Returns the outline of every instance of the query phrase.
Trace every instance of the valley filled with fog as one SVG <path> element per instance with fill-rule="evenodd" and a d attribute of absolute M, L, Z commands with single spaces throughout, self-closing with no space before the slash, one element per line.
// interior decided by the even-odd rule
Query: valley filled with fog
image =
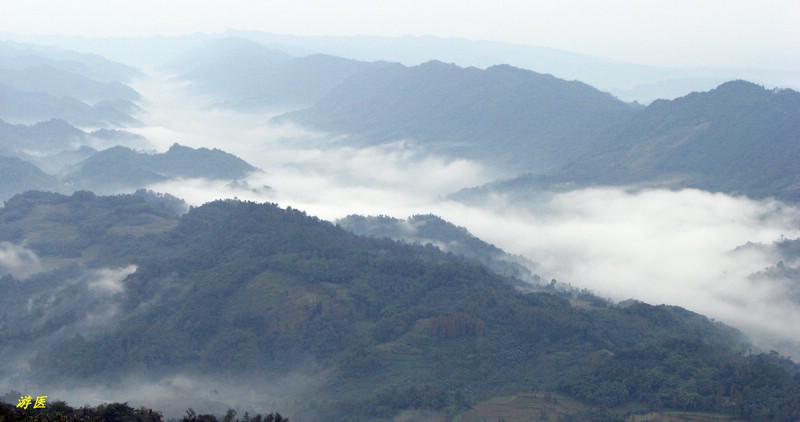
<path fill-rule="evenodd" d="M 157 39 L 62 40 L 62 44 L 92 53 L 7 41 L 0 44 L 0 160 L 0 353 L 0 393 L 38 387 L 70 403 L 140 402 L 174 417 L 190 407 L 219 414 L 230 407 L 267 412 L 278 408 L 317 421 L 336 411 L 344 418 L 466 414 L 496 394 L 550 391 L 581 403 L 563 414 L 591 418 L 598 409 L 614 416 L 672 409 L 750 416 L 775 410 L 758 397 L 778 394 L 795 397 L 800 349 L 800 167 L 794 158 L 800 153 L 800 92 L 775 84 L 796 78 L 795 70 L 733 73 L 766 78 L 765 85 L 729 77 L 731 70 L 672 70 L 612 62 L 563 52 L 457 40 L 340 38 L 306 56 L 319 39 L 238 32 Z M 394 53 L 405 64 L 378 60 L 358 43 L 405 46 Z M 778 372 L 782 383 L 766 388 L 749 376 L 762 365 Z M 604 68 L 620 71 L 604 88 L 561 77 L 601 78 Z M 451 64 L 427 58 L 419 43 L 437 55 L 458 44 Z M 640 75 L 637 86 L 617 86 L 627 73 Z M 488 61 L 516 57 L 530 69 Z M 536 65 L 562 74 L 537 73 Z"/>
<path fill-rule="evenodd" d="M 682 306 L 743 330 L 764 350 L 774 349 L 797 358 L 800 348 L 795 328 L 800 322 L 800 297 L 793 281 L 770 275 L 765 270 L 781 262 L 794 268 L 800 261 L 785 261 L 775 242 L 799 237 L 800 211 L 796 206 L 771 199 L 759 200 L 693 189 L 656 189 L 602 186 L 554 192 L 539 191 L 520 197 L 497 194 L 481 204 L 467 204 L 447 198 L 456 191 L 489 183 L 508 174 L 473 161 L 436 155 L 409 138 L 371 147 L 352 146 L 339 137 L 293 125 L 269 123 L 270 119 L 285 110 L 260 112 L 228 110 L 215 105 L 211 99 L 194 95 L 185 89 L 188 82 L 154 72 L 131 85 L 144 96 L 144 113 L 136 116 L 145 126 L 131 130 L 146 137 L 154 151 L 162 152 L 175 142 L 195 148 L 217 148 L 235 154 L 261 170 L 234 183 L 201 179 L 179 179 L 151 185 L 147 188 L 175 195 L 194 207 L 218 198 L 235 198 L 292 207 L 333 222 L 351 214 L 402 217 L 433 213 L 512 254 L 521 255 L 535 264 L 531 272 L 618 301 L 633 299 L 650 303 Z"/>

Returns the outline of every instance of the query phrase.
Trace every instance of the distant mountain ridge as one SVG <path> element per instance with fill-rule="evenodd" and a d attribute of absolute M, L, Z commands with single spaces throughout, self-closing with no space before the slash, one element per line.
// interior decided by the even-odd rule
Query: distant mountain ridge
<path fill-rule="evenodd" d="M 71 143 L 79 139 L 83 140 L 86 135 L 85 132 L 60 119 L 50 119 L 45 121 L 40 121 L 32 125 L 10 124 L 0 119 L 0 149 L 16 154 L 27 150 L 39 153 L 60 151 L 69 148 Z"/>
<path fill-rule="evenodd" d="M 65 179 L 69 185 L 79 189 L 88 189 L 100 192 L 113 192 L 120 189 L 140 188 L 150 184 L 176 177 L 233 180 L 243 178 L 257 169 L 238 157 L 220 150 L 203 148 L 196 149 L 179 145 L 175 143 L 165 153 L 149 154 L 138 152 L 126 147 L 118 146 L 98 152 L 75 166 L 75 170 L 66 175 Z"/>
<path fill-rule="evenodd" d="M 57 48 L 26 45 L 3 41 L 0 46 L 0 119 L 29 124 L 54 118 L 68 121 L 72 124 L 84 127 L 117 126 L 128 126 L 141 124 L 131 115 L 139 110 L 135 103 L 141 98 L 140 94 L 127 85 L 128 80 L 140 73 L 136 70 L 121 64 L 112 62 L 99 56 L 65 51 Z"/>
<path fill-rule="evenodd" d="M 772 64 L 772 68 L 695 68 L 654 66 L 627 62 L 540 46 L 500 42 L 426 36 L 381 37 L 375 36 L 296 36 L 250 31 L 230 30 L 218 36 L 233 36 L 245 38 L 297 55 L 321 53 L 365 61 L 388 61 L 413 66 L 432 60 L 456 63 L 460 66 L 486 68 L 502 63 L 542 73 L 552 74 L 566 80 L 579 80 L 612 94 L 625 101 L 636 101 L 647 104 L 657 99 L 673 99 L 694 91 L 706 91 L 727 80 L 738 79 L 752 80 L 770 87 L 783 86 L 800 89 L 800 70 L 795 62 L 792 68 L 786 68 L 786 64 Z"/>
<path fill-rule="evenodd" d="M 697 68 L 653 66 L 626 62 L 540 46 L 491 41 L 485 41 L 427 36 L 378 37 L 372 36 L 298 36 L 257 31 L 228 30 L 222 33 L 208 33 L 169 37 L 141 38 L 94 38 L 51 36 L 24 36 L 5 34 L 10 39 L 62 46 L 79 51 L 91 51 L 116 60 L 138 66 L 147 67 L 168 63 L 183 52 L 209 42 L 225 38 L 239 38 L 257 42 L 266 47 L 286 52 L 297 57 L 319 54 L 336 56 L 358 61 L 370 62 L 379 61 L 399 62 L 411 67 L 435 59 L 465 67 L 472 66 L 485 68 L 502 63 L 543 73 L 548 73 L 567 80 L 579 80 L 613 94 L 626 101 L 638 101 L 645 105 L 658 98 L 672 99 L 694 91 L 708 90 L 727 80 L 746 79 L 771 87 L 787 86 L 796 89 L 800 88 L 800 71 L 796 63 L 770 63 L 747 68 Z"/>
<path fill-rule="evenodd" d="M 0 85 L 0 118 L 5 120 L 29 124 L 53 118 L 69 121 L 71 124 L 83 127 L 94 127 L 110 125 L 114 127 L 133 126 L 140 126 L 140 122 L 127 113 L 136 106 L 129 102 L 123 102 L 122 107 L 114 102 L 102 102 L 91 105 L 72 97 L 57 97 L 46 93 L 21 91 L 14 88 Z"/>
<path fill-rule="evenodd" d="M 9 157 L 0 155 L 0 200 L 11 197 L 15 194 L 29 190 L 50 190 L 57 186 L 57 177 L 47 174 L 31 163 L 15 157 Z"/>
<path fill-rule="evenodd" d="M 320 130 L 350 135 L 365 142 L 381 142 L 400 139 L 417 140 L 435 151 L 466 158 L 479 159 L 499 167 L 510 167 L 517 170 L 552 169 L 591 152 L 595 143 L 608 131 L 635 115 L 634 107 L 583 83 L 565 81 L 554 77 L 504 65 L 494 66 L 484 70 L 431 61 L 415 67 L 407 67 L 397 64 L 364 71 L 346 80 L 309 109 L 288 113 L 273 119 L 278 122 L 291 121 Z"/>
<path fill-rule="evenodd" d="M 710 91 L 693 93 L 674 100 L 658 100 L 646 107 L 627 104 L 582 83 L 566 81 L 509 66 L 496 66 L 483 70 L 431 62 L 410 69 L 399 64 L 363 71 L 348 79 L 308 109 L 286 113 L 272 120 L 278 122 L 291 121 L 315 129 L 348 136 L 355 144 L 370 144 L 411 139 L 429 150 L 448 157 L 473 159 L 505 172 L 507 177 L 526 174 L 505 184 L 527 189 L 537 186 L 570 185 L 658 185 L 668 187 L 687 187 L 760 197 L 773 196 L 793 201 L 800 200 L 800 169 L 792 158 L 800 154 L 800 94 L 790 89 L 768 89 L 746 81 L 729 81 Z"/>
<path fill-rule="evenodd" d="M 302 57 L 294 57 L 282 51 L 272 49 L 253 41 L 241 38 L 228 37 L 222 39 L 206 41 L 179 56 L 165 65 L 166 69 L 177 74 L 181 78 L 192 81 L 192 91 L 213 96 L 217 104 L 233 108 L 296 107 L 306 107 L 312 104 L 343 80 L 355 73 L 376 64 L 319 54 Z"/>
<path fill-rule="evenodd" d="M 75 190 L 91 190 L 107 194 L 145 187 L 149 184 L 173 178 L 201 178 L 221 180 L 231 180 L 242 179 L 257 169 L 240 158 L 218 149 L 192 148 L 174 144 L 165 152 L 160 154 L 148 154 L 126 147 L 118 146 L 98 151 L 88 145 L 96 142 L 137 144 L 147 142 L 143 137 L 126 131 L 103 129 L 87 133 L 62 120 L 53 119 L 32 125 L 10 124 L 0 120 L 0 185 L 0 201 L 27 190 L 47 190 L 57 192 L 71 192 Z"/>
<path fill-rule="evenodd" d="M 747 81 L 730 81 L 706 93 L 695 93 L 670 101 L 659 101 L 644 110 L 613 138 L 614 143 L 627 149 L 624 156 L 616 156 L 613 163 L 615 170 L 609 176 L 622 179 L 638 174 L 638 182 L 646 178 L 649 171 L 653 178 L 673 174 L 685 177 L 688 186 L 738 194 L 745 194 L 761 197 L 773 195 L 794 200 L 800 199 L 800 165 L 793 157 L 800 157 L 800 93 L 792 90 L 769 90 Z"/>
<path fill-rule="evenodd" d="M 594 156 L 575 161 L 549 174 L 529 174 L 462 192 L 454 197 L 463 199 L 480 197 L 491 192 L 520 193 L 528 190 L 564 186 L 623 185 L 656 186 L 672 188 L 688 187 L 732 194 L 742 194 L 757 198 L 773 197 L 794 202 L 800 201 L 800 166 L 795 158 L 800 156 L 800 93 L 789 89 L 769 90 L 747 81 L 730 81 L 709 92 L 695 93 L 673 100 L 656 101 L 611 133 Z"/>
<path fill-rule="evenodd" d="M 21 70 L 32 67 L 51 67 L 67 73 L 81 75 L 92 80 L 106 83 L 117 81 L 126 83 L 141 73 L 131 66 L 110 60 L 97 54 L 84 53 L 68 50 L 54 46 L 58 43 L 49 43 L 45 45 L 22 43 L 10 41 L 0 41 L 0 58 L 3 64 L 1 68 Z"/>

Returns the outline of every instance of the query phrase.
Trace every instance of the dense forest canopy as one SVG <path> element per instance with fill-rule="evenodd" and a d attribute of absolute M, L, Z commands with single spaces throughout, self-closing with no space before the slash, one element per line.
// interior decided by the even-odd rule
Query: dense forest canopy
<path fill-rule="evenodd" d="M 77 323 L 73 337 L 57 336 L 33 359 L 32 376 L 67 386 L 95 383 L 117 385 L 133 374 L 157 377 L 167 374 L 214 374 L 224 380 L 255 374 L 279 379 L 301 371 L 316 381 L 309 387 L 316 398 L 313 408 L 300 404 L 291 410 L 305 420 L 338 413 L 344 418 L 387 417 L 405 408 L 458 409 L 499 392 L 543 390 L 558 391 L 613 413 L 634 402 L 646 408 L 721 412 L 758 420 L 769 414 L 791 415 L 798 411 L 799 366 L 776 355 L 751 353 L 751 347 L 737 331 L 680 308 L 631 302 L 612 306 L 585 293 L 520 293 L 512 280 L 490 271 L 480 263 L 426 246 L 414 246 L 386 239 L 360 237 L 300 211 L 269 204 L 224 200 L 193 208 L 172 226 L 154 226 L 137 236 L 127 235 L 125 242 L 107 242 L 87 263 L 127 262 L 136 266 L 114 298 L 118 310 L 106 325 L 89 329 Z M 37 226 L 23 224 L 46 208 L 60 204 L 60 224 L 87 217 L 87 211 L 109 220 L 104 231 L 81 233 L 73 240 L 79 251 L 101 241 L 134 214 L 144 212 L 174 220 L 161 204 L 131 197 L 64 196 L 32 193 L 12 199 L 0 214 L 7 230 L 5 240 L 35 238 Z M 35 312 L 18 308 L 16 316 L 6 315 L 1 334 L 21 348 L 32 338 L 45 338 L 54 329 L 46 324 L 17 334 L 10 321 L 35 317 Z M 68 251 L 48 249 L 47 241 L 32 245 L 37 253 L 64 256 Z M 2 280 L 5 290 L 18 281 L 8 276 Z M 17 303 L 24 303 L 26 289 L 17 291 Z M 440 397 L 435 403 L 421 397 Z"/>

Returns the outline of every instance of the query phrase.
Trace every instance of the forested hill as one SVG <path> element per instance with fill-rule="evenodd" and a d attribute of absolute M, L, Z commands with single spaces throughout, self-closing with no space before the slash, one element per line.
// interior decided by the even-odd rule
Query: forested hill
<path fill-rule="evenodd" d="M 353 75 L 308 109 L 289 113 L 278 117 L 278 121 L 289 120 L 321 130 L 350 135 L 372 142 L 402 139 L 413 139 L 441 151 L 457 156 L 484 160 L 498 166 L 509 166 L 517 170 L 541 170 L 556 167 L 586 154 L 606 131 L 626 121 L 636 111 L 634 107 L 581 82 L 569 82 L 555 77 L 505 65 L 494 66 L 484 70 L 431 61 L 415 67 L 406 67 L 399 64 L 372 68 Z"/>
<path fill-rule="evenodd" d="M 87 190 L 102 194 L 139 189 L 153 183 L 173 178 L 203 178 L 211 180 L 233 180 L 245 178 L 257 169 L 240 158 L 219 149 L 195 148 L 174 144 L 164 153 L 147 153 L 130 147 L 151 146 L 144 137 L 124 130 L 104 129 L 86 132 L 77 128 L 62 120 L 54 119 L 32 125 L 10 124 L 0 120 L 0 174 L 6 175 L 0 179 L 0 200 L 9 199 L 15 194 L 33 189 L 62 192 L 66 191 Z M 98 151 L 88 145 L 99 144 L 115 146 Z"/>
<path fill-rule="evenodd" d="M 385 237 L 413 244 L 430 244 L 444 251 L 479 261 L 493 271 L 499 274 L 510 276 L 519 280 L 519 286 L 529 289 L 541 287 L 542 278 L 529 269 L 537 265 L 521 256 L 514 256 L 491 244 L 485 242 L 471 234 L 466 228 L 457 226 L 437 216 L 430 215 L 415 215 L 404 220 L 383 216 L 371 216 L 349 215 L 335 223 L 357 234 L 381 238 Z"/>
<path fill-rule="evenodd" d="M 729 81 L 708 92 L 697 92 L 672 100 L 656 100 L 647 107 L 625 103 L 588 85 L 505 65 L 493 66 L 484 70 L 433 61 L 412 67 L 395 64 L 372 67 L 352 75 L 309 108 L 287 113 L 272 119 L 278 122 L 290 121 L 335 134 L 347 135 L 352 142 L 370 144 L 411 139 L 434 153 L 450 157 L 472 159 L 507 173 L 510 178 L 525 173 L 521 178 L 496 189 L 521 190 L 551 185 L 659 185 L 674 188 L 690 187 L 756 197 L 773 196 L 793 201 L 800 199 L 800 167 L 791 159 L 800 155 L 800 93 L 789 89 L 770 89 L 742 80 Z"/>
<path fill-rule="evenodd" d="M 243 178 L 257 169 L 240 158 L 218 149 L 194 148 L 173 144 L 165 153 L 149 154 L 135 151 L 127 147 L 117 146 L 96 153 L 73 166 L 71 171 L 63 179 L 71 186 L 77 189 L 89 189 L 103 193 L 140 188 L 149 184 L 177 177 L 228 180 Z"/>
<path fill-rule="evenodd" d="M 730 81 L 708 92 L 693 93 L 671 101 L 663 100 L 655 101 L 618 128 L 603 142 L 598 142 L 596 154 L 577 160 L 549 174 L 530 174 L 461 193 L 455 197 L 474 199 L 490 192 L 521 193 L 529 190 L 562 186 L 623 185 L 661 186 L 673 188 L 686 187 L 735 194 L 744 194 L 754 198 L 774 197 L 794 202 L 800 200 L 800 166 L 794 158 L 800 156 L 800 93 L 789 89 L 771 90 L 746 81 Z"/>
<path fill-rule="evenodd" d="M 621 183 L 663 179 L 676 179 L 686 186 L 758 197 L 775 196 L 793 200 L 800 199 L 800 166 L 794 158 L 800 156 L 800 93 L 792 90 L 769 90 L 747 81 L 730 81 L 708 92 L 690 94 L 672 101 L 656 101 L 638 114 L 617 132 L 606 149 L 607 153 L 587 163 L 605 169 L 594 174 L 583 174 L 589 180 Z M 567 172 L 578 176 L 577 167 L 587 167 L 577 164 Z"/>
<path fill-rule="evenodd" d="M 570 297 L 542 293 L 522 294 L 502 277 L 473 262 L 428 247 L 407 245 L 390 240 L 361 237 L 298 211 L 273 205 L 225 200 L 190 209 L 172 229 L 168 226 L 95 249 L 94 263 L 136 264 L 136 270 L 115 285 L 114 295 L 87 283 L 83 302 L 114 304 L 101 309 L 111 313 L 88 328 L 72 315 L 74 334 L 65 337 L 63 329 L 48 347 L 39 347 L 30 367 L 41 384 L 71 386 L 124 383 L 132 377 L 157 381 L 169 376 L 211 376 L 206 389 L 241 388 L 244 382 L 252 395 L 290 379 L 304 379 L 303 389 L 279 389 L 293 408 L 286 411 L 295 420 L 351 420 L 388 419 L 405 409 L 425 409 L 435 413 L 456 412 L 493 395 L 541 389 L 562 392 L 597 408 L 601 414 L 622 416 L 632 403 L 642 408 L 717 411 L 755 420 L 800 410 L 798 366 L 774 355 L 747 355 L 740 333 L 683 309 L 632 302 L 609 307 L 606 302 L 590 296 Z M 57 201 L 55 196 L 28 194 L 0 212 L 2 224 L 48 221 L 5 231 L 15 236 L 4 240 L 21 245 L 40 230 L 59 234 L 58 226 L 73 227 L 70 210 L 81 214 L 97 197 L 77 193 L 58 208 L 59 218 L 42 220 L 44 208 Z M 39 319 L 50 302 L 37 295 L 37 307 L 25 308 L 26 298 L 16 298 L 14 312 L 1 314 L 0 337 L 21 351 L 50 325 L 13 323 Z M 52 283 L 49 289 L 16 289 L 17 294 L 46 295 L 59 291 Z M 69 301 L 50 299 L 55 305 L 43 314 L 52 320 L 58 309 L 68 309 Z M 0 278 L 2 290 L 20 283 L 14 276 Z M 40 232 L 34 253 L 44 253 L 47 239 Z M 103 201 L 104 207 L 130 206 L 131 201 Z M 43 277 L 42 281 L 76 283 L 73 278 Z M 110 218 L 118 214 L 108 208 L 102 213 Z M 20 214 L 9 219 L 8 211 Z"/>

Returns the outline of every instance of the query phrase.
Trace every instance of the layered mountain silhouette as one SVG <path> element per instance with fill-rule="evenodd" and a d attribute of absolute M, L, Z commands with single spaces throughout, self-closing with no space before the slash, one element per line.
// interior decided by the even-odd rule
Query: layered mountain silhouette
<path fill-rule="evenodd" d="M 348 79 L 309 109 L 288 113 L 274 120 L 291 121 L 320 130 L 351 135 L 365 142 L 382 142 L 401 139 L 416 140 L 435 151 L 472 159 L 480 159 L 493 165 L 521 170 L 539 170 L 552 169 L 591 152 L 597 142 L 603 139 L 608 131 L 626 121 L 635 114 L 636 108 L 581 82 L 568 82 L 554 77 L 503 65 L 486 69 L 468 68 L 432 61 L 413 68 L 397 64 L 361 72 Z"/>
<path fill-rule="evenodd" d="M 86 133 L 63 120 L 57 119 L 44 120 L 31 125 L 13 124 L 0 120 L 0 150 L 14 154 L 21 154 L 25 151 L 34 151 L 38 153 L 49 153 L 61 151 L 70 148 L 71 144 L 85 141 Z"/>
<path fill-rule="evenodd" d="M 670 101 L 656 101 L 611 133 L 594 155 L 573 162 L 549 174 L 528 174 L 509 180 L 462 192 L 454 196 L 463 199 L 479 197 L 489 192 L 522 192 L 534 189 L 569 186 L 616 185 L 655 186 L 674 188 L 688 187 L 733 194 L 744 194 L 755 198 L 774 197 L 791 201 L 800 200 L 800 167 L 794 159 L 800 152 L 800 93 L 792 90 L 769 90 L 745 81 L 730 81 L 709 92 L 695 93 Z"/>
<path fill-rule="evenodd" d="M 213 96 L 215 103 L 233 108 L 306 107 L 312 104 L 343 80 L 357 72 L 378 65 L 332 56 L 319 54 L 303 57 L 295 57 L 281 51 L 272 49 L 256 42 L 240 38 L 231 37 L 217 40 L 210 40 L 185 53 L 166 65 L 166 69 L 185 79 L 191 80 L 194 92 Z"/>
<path fill-rule="evenodd" d="M 6 41 L 0 44 L 0 118 L 9 121 L 31 124 L 43 120 L 62 119 L 81 127 L 126 126 L 141 124 L 132 115 L 140 110 L 136 104 L 141 96 L 126 84 L 138 71 L 95 55 L 81 54 L 58 49 L 18 44 Z"/>
<path fill-rule="evenodd" d="M 731 81 L 708 92 L 691 94 L 672 101 L 658 101 L 646 108 L 617 132 L 606 149 L 608 153 L 594 161 L 594 165 L 611 169 L 605 174 L 598 172 L 586 178 L 602 182 L 606 180 L 617 183 L 638 182 L 668 178 L 682 179 L 682 185 L 714 191 L 752 195 L 759 197 L 773 195 L 794 200 L 800 199 L 800 165 L 792 158 L 800 155 L 800 93 L 792 90 L 770 90 L 745 81 Z"/>
<path fill-rule="evenodd" d="M 658 100 L 646 107 L 624 103 L 587 85 L 508 66 L 496 66 L 484 70 L 460 67 L 432 61 L 416 67 L 394 65 L 361 72 L 348 79 L 310 108 L 278 116 L 275 121 L 291 121 L 317 129 L 351 137 L 354 142 L 374 143 L 412 139 L 436 152 L 454 157 L 474 159 L 508 172 L 527 173 L 504 186 L 540 186 L 572 184 L 642 184 L 697 188 L 760 197 L 773 196 L 796 201 L 800 177 L 799 169 L 792 160 L 800 148 L 800 94 L 790 89 L 770 90 L 746 81 L 729 81 L 710 91 L 694 93 L 674 100 Z"/>
<path fill-rule="evenodd" d="M 100 192 L 112 192 L 126 189 L 143 187 L 153 183 L 173 178 L 198 178 L 232 180 L 244 178 L 257 169 L 241 159 L 218 149 L 194 148 L 173 144 L 166 153 L 150 154 L 138 152 L 126 147 L 119 146 L 100 151 L 75 165 L 74 170 L 68 173 L 64 179 L 74 189 L 88 189 Z"/>
<path fill-rule="evenodd" d="M 90 190 L 102 193 L 111 193 L 141 188 L 153 183 L 173 178 L 200 178 L 222 180 L 242 179 L 257 169 L 238 157 L 217 149 L 200 148 L 196 149 L 175 144 L 164 153 L 150 154 L 121 146 L 116 146 L 98 151 L 87 145 L 96 142 L 108 143 L 121 142 L 130 144 L 147 143 L 141 136 L 126 131 L 102 129 L 87 133 L 61 120 L 50 120 L 32 125 L 10 124 L 0 120 L 0 170 L 3 176 L 0 180 L 0 199 L 8 199 L 16 193 L 21 193 L 27 190 L 46 190 L 58 192 L 70 192 L 76 190 Z"/>
<path fill-rule="evenodd" d="M 296 421 L 393 420 L 418 410 L 433 418 L 451 417 L 492 396 L 529 392 L 556 393 L 578 403 L 567 416 L 573 420 L 621 420 L 636 412 L 683 411 L 699 417 L 756 420 L 794 420 L 800 410 L 800 366 L 776 353 L 760 353 L 736 330 L 685 309 L 628 301 L 615 304 L 584 291 L 521 287 L 535 277 L 501 251 L 433 215 L 404 220 L 350 216 L 337 225 L 276 205 L 222 199 L 189 209 L 177 198 L 141 190 L 132 195 L 99 196 L 84 189 L 115 193 L 172 178 L 240 179 L 257 170 L 243 160 L 220 150 L 173 145 L 166 153 L 148 154 L 121 145 L 98 152 L 84 144 L 88 136 L 112 140 L 132 134 L 105 129 L 87 133 L 73 125 L 114 124 L 110 117 L 90 114 L 107 106 L 122 119 L 135 99 L 124 86 L 123 69 L 109 64 L 106 76 L 73 77 L 81 66 L 61 62 L 97 63 L 98 58 L 37 52 L 14 55 L 26 66 L 5 72 L 13 86 L 0 86 L 1 111 L 18 120 L 59 117 L 58 110 L 92 110 L 37 124 L 0 124 L 0 196 L 37 188 L 71 194 L 30 191 L 12 196 L 0 210 L 0 355 L 0 378 L 66 388 L 125 386 L 136 378 L 172 387 L 171 380 L 190 380 L 194 391 L 242 387 L 255 398 L 279 395 Z M 607 184 L 684 187 L 798 200 L 799 93 L 789 90 L 769 90 L 745 81 L 728 82 L 711 91 L 642 106 L 621 101 L 586 84 L 503 65 L 480 70 L 435 61 L 412 67 L 387 63 L 365 63 L 324 56 L 292 57 L 242 40 L 228 39 L 204 46 L 176 61 L 172 69 L 195 82 L 196 89 L 231 107 L 311 107 L 276 117 L 342 136 L 361 146 L 410 139 L 433 153 L 474 160 L 519 177 L 461 194 L 471 198 L 489 193 Z M 55 177 L 22 159 L 32 151 L 71 162 Z M 26 91 L 36 87 L 35 79 L 25 79 L 26 69 L 50 75 L 66 84 L 58 94 Z M 798 269 L 780 264 L 763 271 L 795 282 Z M 796 242 L 783 243 L 786 257 L 796 258 Z"/>

